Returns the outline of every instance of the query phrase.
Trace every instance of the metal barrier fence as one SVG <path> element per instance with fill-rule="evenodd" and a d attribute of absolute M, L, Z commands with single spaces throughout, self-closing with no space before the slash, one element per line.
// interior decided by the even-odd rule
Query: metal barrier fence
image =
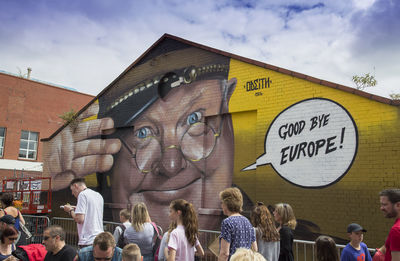
<path fill-rule="evenodd" d="M 78 237 L 76 223 L 72 218 L 67 218 L 55 217 L 50 220 L 47 216 L 23 215 L 28 229 L 33 235 L 29 243 L 42 243 L 43 237 L 43 232 L 45 228 L 51 225 L 60 225 L 66 232 L 66 244 L 73 246 L 78 246 Z M 205 256 L 201 258 L 201 260 L 208 261 L 214 261 L 218 259 L 216 255 L 212 253 L 210 246 L 216 244 L 218 249 L 218 238 L 220 234 L 220 231 L 203 230 L 199 230 L 199 240 L 205 251 Z M 295 259 L 297 261 L 316 261 L 315 252 L 315 241 L 296 240 L 295 238 L 293 248 Z M 115 229 L 120 223 L 105 221 L 103 222 L 104 230 L 113 233 Z M 345 245 L 336 245 L 339 256 Z M 375 250 L 370 248 L 370 253 Z"/>
<path fill-rule="evenodd" d="M 48 227 L 51 223 L 49 217 L 45 216 L 23 215 L 23 216 L 25 220 L 27 229 L 31 232 L 32 236 L 28 241 L 27 243 L 42 243 L 43 237 L 43 233 L 44 229 Z"/>

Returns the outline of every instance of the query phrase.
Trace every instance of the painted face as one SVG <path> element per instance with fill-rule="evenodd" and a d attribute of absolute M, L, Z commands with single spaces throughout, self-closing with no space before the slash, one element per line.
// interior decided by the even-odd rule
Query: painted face
<path fill-rule="evenodd" d="M 166 97 L 157 101 L 133 123 L 134 127 L 121 136 L 122 146 L 113 168 L 112 183 L 113 202 L 125 202 L 128 197 L 131 204 L 141 201 L 145 202 L 148 207 L 151 218 L 160 222 L 160 226 L 167 227 L 168 221 L 164 218 L 168 213 L 168 207 L 171 201 L 178 198 L 184 198 L 197 208 L 218 211 L 219 207 L 218 196 L 219 191 L 232 185 L 233 159 L 233 136 L 232 123 L 229 115 L 220 115 L 223 103 L 228 101 L 223 100 L 221 84 L 219 80 L 204 80 L 172 89 Z M 202 228 L 202 213 L 199 209 L 199 223 Z"/>
<path fill-rule="evenodd" d="M 353 243 L 358 244 L 363 241 L 363 232 L 361 231 L 355 231 L 357 232 L 348 233 L 350 239 Z"/>
<path fill-rule="evenodd" d="M 380 199 L 380 208 L 381 210 L 384 214 L 386 218 L 392 218 L 397 216 L 397 212 L 394 206 L 389 200 L 387 196 L 381 196 Z"/>
<path fill-rule="evenodd" d="M 56 238 L 52 237 L 51 236 L 49 232 L 50 231 L 45 231 L 43 235 L 43 239 L 42 243 L 44 244 L 47 251 L 52 252 L 56 249 Z"/>
<path fill-rule="evenodd" d="M 94 260 L 99 261 L 108 261 L 112 259 L 114 252 L 114 248 L 110 247 L 105 251 L 101 250 L 98 245 L 95 245 L 93 248 L 93 254 Z"/>

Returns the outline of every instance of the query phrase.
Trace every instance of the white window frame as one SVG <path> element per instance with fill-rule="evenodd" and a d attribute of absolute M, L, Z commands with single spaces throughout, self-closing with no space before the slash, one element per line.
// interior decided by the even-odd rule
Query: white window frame
<path fill-rule="evenodd" d="M 2 137 L 0 133 L 0 158 L 3 158 L 4 154 L 5 138 L 6 132 L 6 128 L 4 127 L 0 127 L 0 129 L 3 129 L 4 130 L 3 135 Z"/>
<path fill-rule="evenodd" d="M 36 160 L 37 158 L 38 141 L 39 133 L 37 132 L 22 130 L 21 133 L 20 143 L 18 159 Z M 28 134 L 28 139 L 23 139 L 22 137 L 24 132 Z M 23 142 L 26 142 L 27 145 L 26 148 L 21 148 L 21 146 Z M 35 140 L 30 136 L 34 136 L 31 134 L 36 134 L 36 140 Z M 33 157 L 29 157 L 29 156 L 32 151 L 33 153 Z M 34 149 L 30 149 L 30 145 L 33 145 Z M 25 153 L 25 156 L 21 156 L 21 152 Z"/>

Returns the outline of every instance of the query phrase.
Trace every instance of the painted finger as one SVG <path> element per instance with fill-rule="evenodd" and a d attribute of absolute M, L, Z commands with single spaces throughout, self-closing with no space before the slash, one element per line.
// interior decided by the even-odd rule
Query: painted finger
<path fill-rule="evenodd" d="M 75 176 L 83 177 L 90 174 L 97 172 L 104 172 L 110 170 L 113 165 L 113 156 L 111 155 L 89 155 L 91 156 L 86 156 L 75 159 L 72 163 L 72 171 L 77 175 Z"/>
<path fill-rule="evenodd" d="M 73 138 L 75 142 L 80 141 L 99 135 L 104 134 L 104 130 L 114 129 L 114 123 L 112 119 L 110 118 L 102 118 L 104 119 L 99 119 L 81 122 L 78 125 L 74 131 L 73 136 Z"/>
<path fill-rule="evenodd" d="M 96 101 L 92 103 L 89 107 L 78 116 L 78 120 L 81 121 L 87 118 L 96 117 L 97 119 L 97 115 L 99 111 L 99 104 L 97 99 Z"/>
<path fill-rule="evenodd" d="M 85 140 L 75 143 L 74 150 L 74 156 L 75 158 L 79 158 L 85 156 L 94 155 L 113 154 L 118 153 L 121 147 L 121 143 L 119 139 L 92 139 L 90 140 Z"/>

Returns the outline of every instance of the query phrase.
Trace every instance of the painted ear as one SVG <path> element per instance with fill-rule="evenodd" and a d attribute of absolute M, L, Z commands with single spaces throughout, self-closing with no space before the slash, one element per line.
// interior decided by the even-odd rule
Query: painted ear
<path fill-rule="evenodd" d="M 222 105 L 221 112 L 224 113 L 228 113 L 229 111 L 229 101 L 235 89 L 237 83 L 237 79 L 235 78 L 233 78 L 228 81 L 226 80 L 222 81 L 221 87 L 222 95 Z"/>

